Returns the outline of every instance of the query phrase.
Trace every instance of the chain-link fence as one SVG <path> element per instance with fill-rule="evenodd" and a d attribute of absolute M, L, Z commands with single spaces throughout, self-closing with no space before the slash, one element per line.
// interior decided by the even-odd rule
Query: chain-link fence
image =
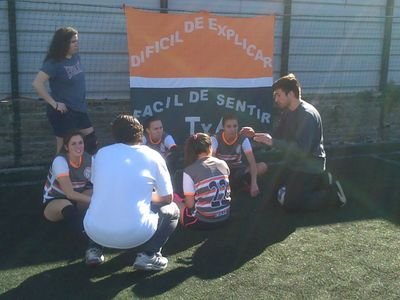
<path fill-rule="evenodd" d="M 146 9 L 160 11 L 160 5 L 169 6 L 164 12 L 170 13 L 206 10 L 216 13 L 244 17 L 266 14 L 276 14 L 274 66 L 274 77 L 278 78 L 281 73 L 281 67 L 295 73 L 300 80 L 305 94 L 332 93 L 345 93 L 379 89 L 382 76 L 386 76 L 388 82 L 400 83 L 400 3 L 393 3 L 392 16 L 387 16 L 387 6 L 391 1 L 382 0 L 360 1 L 337 1 L 333 0 L 321 1 L 304 1 L 299 0 L 287 1 L 268 0 L 264 1 L 234 1 L 230 0 L 210 1 L 171 1 L 125 1 L 126 4 Z M 125 20 L 122 7 L 122 1 L 82 1 L 78 4 L 72 0 L 56 1 L 37 1 L 15 0 L 15 11 L 10 12 L 9 1 L 0 0 L 0 99 L 10 97 L 13 89 L 12 78 L 17 78 L 18 87 L 17 94 L 21 97 L 36 97 L 30 84 L 41 65 L 51 38 L 56 29 L 63 26 L 71 26 L 79 30 L 81 56 L 87 76 L 87 94 L 90 99 L 129 99 L 129 85 L 128 62 Z M 13 33 L 16 37 L 16 44 L 10 46 L 10 37 Z M 390 25 L 390 35 L 385 34 L 385 23 Z M 15 13 L 15 24 L 8 18 Z M 388 67 L 384 69 L 384 59 L 389 62 Z M 385 46 L 390 48 L 385 52 Z"/>

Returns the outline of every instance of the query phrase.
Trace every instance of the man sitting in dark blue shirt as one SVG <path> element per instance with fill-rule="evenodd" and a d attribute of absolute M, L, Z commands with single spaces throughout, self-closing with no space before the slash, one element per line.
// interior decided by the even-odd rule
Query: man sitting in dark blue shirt
<path fill-rule="evenodd" d="M 301 89 L 299 83 L 292 73 L 277 80 L 272 86 L 275 102 L 279 108 L 283 110 L 282 115 L 277 127 L 271 135 L 267 133 L 255 133 L 251 127 L 244 127 L 241 132 L 249 137 L 253 137 L 254 141 L 262 143 L 283 151 L 285 166 L 279 177 L 274 183 L 277 193 L 277 198 L 280 204 L 287 209 L 293 211 L 304 210 L 308 211 L 336 205 L 342 206 L 346 204 L 346 197 L 338 180 L 333 180 L 332 174 L 326 171 L 326 156 L 323 144 L 323 129 L 320 114 L 314 106 L 301 99 Z"/>

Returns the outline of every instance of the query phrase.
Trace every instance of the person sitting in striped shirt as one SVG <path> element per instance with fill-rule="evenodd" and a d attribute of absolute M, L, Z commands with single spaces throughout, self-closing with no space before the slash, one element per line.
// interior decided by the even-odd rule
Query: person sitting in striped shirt
<path fill-rule="evenodd" d="M 63 221 L 67 226 L 69 230 L 75 237 L 79 235 L 84 238 L 87 238 L 83 231 L 83 216 L 90 203 L 93 189 L 91 181 L 91 172 L 92 156 L 85 152 L 84 141 L 84 136 L 79 130 L 73 130 L 65 135 L 63 139 L 63 144 L 60 152 L 54 159 L 50 168 L 44 188 L 43 195 L 44 217 L 51 222 L 58 222 Z M 91 265 L 97 265 L 104 262 L 104 258 L 101 247 L 89 239 L 89 243 L 85 259 L 86 264 Z"/>
<path fill-rule="evenodd" d="M 185 167 L 181 181 L 184 198 L 183 200 L 177 191 L 174 193 L 174 200 L 180 209 L 181 214 L 180 221 L 185 228 L 196 229 L 211 229 L 225 224 L 230 215 L 230 201 L 229 168 L 225 161 L 216 158 L 211 155 L 211 139 L 206 133 L 196 133 L 189 137 L 185 143 L 184 155 Z"/>
<path fill-rule="evenodd" d="M 153 116 L 146 119 L 143 123 L 144 131 L 142 144 L 146 145 L 160 153 L 166 161 L 168 169 L 172 176 L 178 168 L 177 163 L 178 165 L 179 155 L 177 151 L 177 145 L 173 137 L 169 134 L 164 131 L 163 124 L 160 118 L 156 116 Z"/>
<path fill-rule="evenodd" d="M 256 162 L 250 141 L 246 136 L 238 134 L 238 119 L 234 114 L 229 114 L 224 116 L 222 120 L 223 130 L 220 130 L 216 135 L 212 137 L 212 152 L 213 156 L 226 161 L 230 169 L 230 180 L 232 188 L 246 186 L 249 191 L 251 196 L 255 197 L 260 193 L 257 181 L 257 177 L 263 175 L 267 170 L 267 165 L 263 162 Z M 246 163 L 243 158 L 244 155 L 247 161 Z"/>

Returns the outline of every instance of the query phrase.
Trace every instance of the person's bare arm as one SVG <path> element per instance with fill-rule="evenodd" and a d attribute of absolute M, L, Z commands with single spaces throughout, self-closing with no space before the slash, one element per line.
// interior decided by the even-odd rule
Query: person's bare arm
<path fill-rule="evenodd" d="M 189 208 L 193 208 L 194 206 L 195 200 L 194 195 L 185 195 L 185 200 L 184 202 L 186 207 Z"/>
<path fill-rule="evenodd" d="M 43 71 L 39 71 L 34 80 L 32 84 L 33 87 L 39 96 L 39 97 L 43 98 L 46 102 L 56 110 L 62 112 L 62 113 L 67 111 L 67 108 L 64 103 L 60 102 L 58 102 L 49 94 L 45 85 L 48 80 L 49 80 L 49 76 L 44 72 Z"/>
<path fill-rule="evenodd" d="M 239 133 L 241 135 L 243 135 L 247 137 L 248 138 L 253 138 L 255 136 L 255 132 L 253 128 L 251 127 L 242 127 L 242 128 Z"/>
<path fill-rule="evenodd" d="M 62 190 L 68 199 L 77 201 L 78 202 L 88 205 L 90 202 L 91 197 L 85 193 L 81 193 L 77 192 L 74 190 L 69 176 L 63 176 L 56 179 L 59 183 Z"/>
<path fill-rule="evenodd" d="M 171 203 L 173 199 L 173 195 L 171 194 L 164 196 L 160 196 L 155 192 L 153 192 L 152 195 L 152 202 L 155 203 L 163 204 L 167 204 Z"/>
<path fill-rule="evenodd" d="M 256 161 L 254 155 L 252 151 L 247 151 L 249 152 L 245 152 L 246 157 L 249 163 L 249 168 L 251 179 L 250 193 L 253 198 L 259 194 L 259 188 L 257 182 L 257 168 Z"/>
<path fill-rule="evenodd" d="M 253 140 L 257 142 L 265 144 L 269 146 L 273 146 L 273 140 L 270 134 L 266 133 L 255 133 Z"/>

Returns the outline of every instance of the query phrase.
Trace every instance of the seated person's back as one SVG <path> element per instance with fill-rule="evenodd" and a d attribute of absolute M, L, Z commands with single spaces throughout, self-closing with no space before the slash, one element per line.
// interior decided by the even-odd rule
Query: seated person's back
<path fill-rule="evenodd" d="M 230 201 L 229 168 L 225 161 L 219 159 L 211 156 L 211 139 L 207 134 L 201 133 L 197 133 L 188 138 L 185 144 L 185 160 L 186 168 L 184 169 L 182 182 L 183 186 L 184 202 L 176 201 L 181 211 L 181 222 L 183 226 L 195 229 L 207 229 L 219 226 L 229 218 L 230 212 Z M 179 197 L 175 196 L 175 200 L 179 200 Z"/>

